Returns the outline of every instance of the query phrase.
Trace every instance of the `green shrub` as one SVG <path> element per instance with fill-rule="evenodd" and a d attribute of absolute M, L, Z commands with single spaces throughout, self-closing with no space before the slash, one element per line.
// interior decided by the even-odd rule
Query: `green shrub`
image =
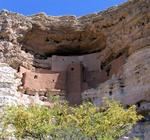
<path fill-rule="evenodd" d="M 106 100 L 105 106 L 101 107 L 95 107 L 92 103 L 88 102 L 81 104 L 83 105 L 71 107 L 66 103 L 60 104 L 59 102 L 55 104 L 52 108 L 48 108 L 40 106 L 30 106 L 27 108 L 22 106 L 14 107 L 8 107 L 5 112 L 7 113 L 3 116 L 3 120 L 4 132 L 5 132 L 10 124 L 14 125 L 15 131 L 12 132 L 16 137 L 21 138 L 32 138 L 40 140 L 98 140 L 115 140 L 126 133 L 136 122 L 142 118 L 140 115 L 137 115 L 135 106 L 131 106 L 130 108 L 126 109 L 123 108 L 122 105 L 115 101 Z"/>
<path fill-rule="evenodd" d="M 85 136 L 89 138 L 94 138 L 100 140 L 106 140 L 104 139 L 110 140 L 114 140 L 118 138 L 124 134 L 130 129 L 132 128 L 132 126 L 142 117 L 137 115 L 135 106 L 132 106 L 128 109 L 124 109 L 121 104 L 115 101 L 112 101 L 106 100 L 105 108 L 103 107 L 97 107 L 92 104 L 93 103 L 87 102 L 82 104 L 82 105 L 75 107 L 70 107 L 66 104 L 65 106 L 59 107 L 56 106 L 56 111 L 58 108 L 58 114 L 56 114 L 57 119 L 59 123 L 61 130 L 72 130 L 72 128 L 79 130 L 82 134 L 82 136 Z M 71 134 L 74 135 L 74 133 Z"/>
<path fill-rule="evenodd" d="M 14 135 L 19 138 L 34 137 L 32 138 L 39 139 L 44 139 L 50 131 L 54 128 L 55 128 L 53 124 L 50 119 L 51 118 L 53 117 L 50 110 L 48 108 L 41 106 L 31 106 L 27 108 L 23 106 L 10 106 L 12 107 L 7 107 L 5 111 L 6 111 L 6 114 L 4 116 L 2 124 L 3 123 L 4 130 L 8 130 L 7 129 L 11 123 L 15 128 L 15 131 L 13 131 Z M 10 133 L 9 135 L 11 135 Z"/>

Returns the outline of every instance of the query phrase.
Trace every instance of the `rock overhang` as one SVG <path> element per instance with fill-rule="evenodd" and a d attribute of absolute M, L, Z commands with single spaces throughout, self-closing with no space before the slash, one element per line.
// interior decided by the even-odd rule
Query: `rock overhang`
<path fill-rule="evenodd" d="M 52 54 L 59 55 L 75 55 L 86 54 L 96 52 L 101 50 L 105 48 L 106 46 L 106 41 L 105 37 L 101 34 L 99 34 L 98 38 L 97 36 L 91 33 L 78 32 L 74 33 L 67 33 L 63 35 L 61 34 L 54 34 L 46 33 L 43 31 L 37 30 L 32 32 L 28 32 L 23 40 L 22 45 L 23 45 L 25 49 L 33 51 L 37 54 L 46 55 L 54 55 Z"/>
<path fill-rule="evenodd" d="M 133 21 L 135 20 L 139 20 L 139 25 L 143 19 L 144 23 L 149 16 L 145 13 L 149 10 L 149 0 L 133 0 L 119 6 L 110 8 L 105 11 L 84 16 L 80 17 L 72 16 L 48 16 L 43 13 L 41 13 L 31 16 L 26 16 L 20 15 L 16 13 L 12 13 L 7 11 L 1 11 L 1 20 L 7 24 L 11 24 L 8 26 L 13 26 L 13 33 L 9 32 L 7 36 L 12 36 L 8 38 L 11 42 L 16 41 L 21 47 L 27 51 L 33 52 L 37 54 L 44 55 L 76 55 L 91 53 L 103 50 L 108 47 L 113 52 L 116 48 L 116 46 L 123 45 L 127 45 L 123 47 L 129 46 L 130 40 L 132 37 L 132 30 L 132 26 L 140 26 L 138 25 L 134 25 Z M 6 35 L 2 35 L 1 39 L 2 38 L 7 38 Z M 122 50 L 118 50 L 114 53 L 118 53 Z M 138 19 L 136 17 L 137 13 L 139 15 Z M 125 43 L 126 39 L 129 43 Z"/>
<path fill-rule="evenodd" d="M 94 93 L 88 92 L 92 97 L 99 98 L 104 94 L 107 96 L 115 97 L 121 99 L 122 104 L 130 101 L 130 103 L 135 103 L 148 99 L 149 95 L 149 58 L 150 36 L 150 0 L 132 0 L 120 6 L 114 7 L 102 12 L 80 17 L 70 16 L 62 16 L 56 17 L 52 16 L 48 16 L 43 13 L 31 16 L 24 16 L 19 14 L 6 11 L 0 12 L 0 62 L 4 62 L 9 64 L 16 69 L 21 66 L 31 70 L 32 69 L 36 70 L 38 68 L 50 70 L 53 69 L 53 64 L 55 64 L 55 68 L 65 70 L 71 63 L 82 62 L 84 67 L 80 70 L 88 70 L 90 69 L 90 73 L 87 71 L 87 80 L 89 83 L 85 85 L 85 82 L 83 85 L 85 88 L 94 87 Z M 98 79 L 101 89 L 97 91 L 93 85 Z M 78 59 L 78 55 L 84 58 L 87 56 L 82 54 L 90 54 L 87 60 L 84 62 L 85 59 Z M 112 84 L 106 83 L 110 80 Z M 98 53 L 98 58 L 97 56 L 93 53 Z M 100 72 L 97 76 L 96 71 Z M 90 77 L 93 81 L 89 82 Z M 98 93 L 100 97 L 96 97 Z M 79 75 L 74 77 L 79 78 Z M 94 65 L 96 69 L 93 70 Z M 57 59 L 54 59 L 55 55 Z M 86 71 L 82 72 L 86 74 Z"/>

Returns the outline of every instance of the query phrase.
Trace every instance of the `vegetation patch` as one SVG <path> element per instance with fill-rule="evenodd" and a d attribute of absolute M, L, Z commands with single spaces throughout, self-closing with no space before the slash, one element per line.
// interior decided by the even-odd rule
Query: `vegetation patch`
<path fill-rule="evenodd" d="M 125 110 L 122 105 L 116 101 L 110 100 L 106 100 L 102 107 L 96 106 L 89 102 L 86 102 L 81 105 L 77 106 L 69 106 L 68 103 L 57 102 L 50 108 L 34 105 L 36 106 L 23 107 L 25 106 L 16 106 L 6 107 L 5 112 L 2 118 L 2 125 L 1 138 L 8 136 L 14 136 L 19 139 L 50 140 L 116 140 L 122 136 L 131 129 L 134 124 L 142 118 L 142 116 L 136 113 L 136 107 L 132 106 Z M 10 126 L 13 128 L 13 131 L 7 131 Z"/>

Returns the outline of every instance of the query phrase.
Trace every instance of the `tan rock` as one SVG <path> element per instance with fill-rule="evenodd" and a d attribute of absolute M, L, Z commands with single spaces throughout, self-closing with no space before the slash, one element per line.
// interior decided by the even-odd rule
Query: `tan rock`
<path fill-rule="evenodd" d="M 39 91 L 39 94 L 48 90 L 57 91 L 63 91 L 67 93 L 68 86 L 67 81 L 69 77 L 67 69 L 73 64 L 75 65 L 79 63 L 82 65 L 83 69 L 75 74 L 76 78 L 80 75 L 82 76 L 78 79 L 81 79 L 80 91 L 87 93 L 83 94 L 83 98 L 94 98 L 106 96 L 110 96 L 120 100 L 126 105 L 136 103 L 142 100 L 149 101 L 150 82 L 149 75 L 149 70 L 150 64 L 149 60 L 150 50 L 150 0 L 132 0 L 120 6 L 114 7 L 102 12 L 80 17 L 70 16 L 48 16 L 43 13 L 27 17 L 22 15 L 5 11 L 0 11 L 0 52 L 0 62 L 5 62 L 22 73 L 26 74 L 26 77 L 22 79 L 22 91 L 27 91 L 33 94 Z M 24 67 L 26 71 L 19 70 L 20 66 Z M 89 89 L 93 88 L 91 93 L 85 90 Z M 64 73 L 62 79 L 59 73 Z M 36 74 L 39 78 L 33 79 Z M 79 83 L 77 81 L 75 85 Z"/>

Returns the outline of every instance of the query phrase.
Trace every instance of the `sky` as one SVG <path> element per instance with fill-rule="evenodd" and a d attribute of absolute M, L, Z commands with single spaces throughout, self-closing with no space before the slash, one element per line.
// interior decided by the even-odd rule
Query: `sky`
<path fill-rule="evenodd" d="M 25 15 L 32 15 L 38 13 L 43 12 L 49 15 L 55 16 L 68 15 L 73 15 L 80 16 L 92 13 L 99 12 L 113 6 L 118 5 L 127 1 L 128 0 L 0 0 L 0 10 L 5 9 L 6 9 L 10 11 L 19 13 Z"/>

